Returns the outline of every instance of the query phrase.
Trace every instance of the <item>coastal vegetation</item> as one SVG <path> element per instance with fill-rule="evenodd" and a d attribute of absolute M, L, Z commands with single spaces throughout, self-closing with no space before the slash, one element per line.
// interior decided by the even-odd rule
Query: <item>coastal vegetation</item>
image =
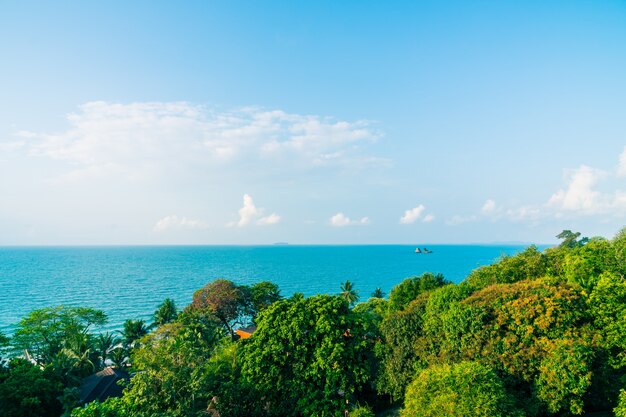
<path fill-rule="evenodd" d="M 626 285 L 626 228 L 613 238 L 587 237 L 567 230 L 557 235 L 562 244 L 540 252 L 534 245 L 514 256 L 505 256 L 490 265 L 475 269 L 462 283 L 454 284 L 435 272 L 405 279 L 393 288 L 386 299 L 380 288 L 359 304 L 358 291 L 350 280 L 338 286 L 338 294 L 306 297 L 299 292 L 285 299 L 276 285 L 267 281 L 248 286 L 222 279 L 214 280 L 194 293 L 192 303 L 181 310 L 168 298 L 156 309 L 152 323 L 128 319 L 118 333 L 102 332 L 108 317 L 101 311 L 92 308 L 58 306 L 33 311 L 20 321 L 13 336 L 0 335 L 0 416 L 130 417 L 177 416 L 421 416 L 565 416 L 604 412 L 626 417 Z M 133 375 L 124 385 L 123 397 L 81 404 L 79 391 L 83 378 L 108 366 L 128 370 Z M 235 331 L 243 326 L 255 326 L 253 336 L 241 340 Z"/>

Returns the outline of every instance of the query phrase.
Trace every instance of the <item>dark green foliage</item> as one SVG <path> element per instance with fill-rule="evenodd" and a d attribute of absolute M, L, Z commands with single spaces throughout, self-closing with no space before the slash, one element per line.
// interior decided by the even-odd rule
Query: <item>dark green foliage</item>
<path fill-rule="evenodd" d="M 0 332 L 0 363 L 2 360 L 6 355 L 6 351 L 7 351 L 9 346 L 10 338 L 4 335 L 4 333 Z"/>
<path fill-rule="evenodd" d="M 62 404 L 56 399 L 61 395 L 63 388 L 59 381 L 49 372 L 34 365 L 23 359 L 12 359 L 7 367 L 0 367 L 0 415 L 4 417 L 54 417 L 59 416 L 62 410 Z"/>
<path fill-rule="evenodd" d="M 126 349 L 122 347 L 116 347 L 109 352 L 108 356 L 111 361 L 113 365 L 119 368 L 124 368 L 128 362 L 128 353 Z"/>
<path fill-rule="evenodd" d="M 79 384 L 82 378 L 97 371 L 99 363 L 98 353 L 94 348 L 94 337 L 89 334 L 75 334 L 64 341 L 63 347 L 47 366 L 62 380 L 64 384 L 71 387 Z"/>
<path fill-rule="evenodd" d="M 4 333 L 0 331 L 0 347 L 3 347 L 8 345 L 10 339 Z"/>
<path fill-rule="evenodd" d="M 95 350 L 100 361 L 100 367 L 104 369 L 105 363 L 110 356 L 113 350 L 121 343 L 121 339 L 113 333 L 109 332 L 105 332 L 98 335 L 95 339 Z"/>
<path fill-rule="evenodd" d="M 243 287 L 248 289 L 249 302 L 251 309 L 249 313 L 254 318 L 262 311 L 273 303 L 282 299 L 278 285 L 268 281 L 263 281 L 248 287 Z"/>
<path fill-rule="evenodd" d="M 474 417 L 478 416 L 503 417 L 522 416 L 520 412 L 514 409 L 512 399 L 505 389 L 503 383 L 493 370 L 489 367 L 476 362 L 461 362 L 453 365 L 444 364 L 432 367 L 419 373 L 409 387 L 406 394 L 405 407 L 401 415 L 405 417 Z"/>
<path fill-rule="evenodd" d="M 207 411 L 212 412 L 218 412 L 220 417 L 239 417 L 243 416 L 250 417 L 266 417 L 268 413 L 264 406 L 262 397 L 256 387 L 240 378 L 238 376 L 226 380 L 215 387 L 215 395 L 209 403 Z"/>
<path fill-rule="evenodd" d="M 429 293 L 424 293 L 411 303 L 406 309 L 395 312 L 384 318 L 380 327 L 381 334 L 385 343 L 377 350 L 377 355 L 381 361 L 381 368 L 377 381 L 377 385 L 379 392 L 387 394 L 396 401 L 403 398 L 407 386 L 413 380 L 416 369 L 421 369 L 425 364 L 421 362 L 417 348 L 417 343 L 423 335 L 423 317 Z"/>
<path fill-rule="evenodd" d="M 392 289 L 389 296 L 390 308 L 394 310 L 403 310 L 407 305 L 421 294 L 450 283 L 449 281 L 445 280 L 442 274 L 425 273 L 418 277 L 408 278 L 403 281 Z"/>
<path fill-rule="evenodd" d="M 364 325 L 359 316 L 351 311 L 347 302 L 339 297 L 321 295 L 308 298 L 278 301 L 261 313 L 255 335 L 246 341 L 241 352 L 242 374 L 246 381 L 258 388 L 263 399 L 258 406 L 268 406 L 268 414 L 282 416 L 321 415 L 331 416 L 341 415 L 346 407 L 346 400 L 352 402 L 357 399 L 371 377 L 372 348 L 375 342 L 365 337 Z"/>
<path fill-rule="evenodd" d="M 590 240 L 586 237 L 579 239 L 581 232 L 573 232 L 570 230 L 564 230 L 555 237 L 563 240 L 559 246 L 570 248 L 580 247 L 586 244 Z"/>
<path fill-rule="evenodd" d="M 166 298 L 158 307 L 154 314 L 154 323 L 158 326 L 169 323 L 176 319 L 178 313 L 175 302 L 171 298 Z"/>
<path fill-rule="evenodd" d="M 387 315 L 388 307 L 388 302 L 381 298 L 370 298 L 368 301 L 357 304 L 353 309 L 354 313 L 358 314 L 362 319 L 365 326 L 365 330 L 368 336 L 372 338 L 378 338 L 380 335 L 380 326 L 384 317 Z"/>
<path fill-rule="evenodd" d="M 149 330 L 147 325 L 144 320 L 134 320 L 130 319 L 125 321 L 123 325 L 123 329 L 121 333 L 125 347 L 129 350 L 135 347 L 140 339 L 144 336 L 148 334 Z"/>
<path fill-rule="evenodd" d="M 385 297 L 385 293 L 383 292 L 381 288 L 377 288 L 372 292 L 371 297 L 374 298 L 383 298 Z"/>

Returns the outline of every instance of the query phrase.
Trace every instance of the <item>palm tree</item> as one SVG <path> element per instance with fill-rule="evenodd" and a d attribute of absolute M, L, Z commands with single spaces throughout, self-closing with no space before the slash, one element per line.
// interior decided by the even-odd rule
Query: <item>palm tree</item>
<path fill-rule="evenodd" d="M 110 358 L 113 365 L 120 369 L 124 367 L 127 361 L 128 357 L 127 353 L 125 349 L 121 347 L 116 347 L 110 351 Z"/>
<path fill-rule="evenodd" d="M 358 291 L 354 289 L 353 285 L 348 279 L 345 283 L 341 284 L 341 290 L 340 297 L 344 298 L 352 306 L 359 298 Z"/>
<path fill-rule="evenodd" d="M 123 329 L 120 333 L 121 333 L 123 340 L 124 345 L 130 350 L 136 346 L 138 340 L 147 334 L 148 334 L 149 330 L 144 320 L 135 320 L 129 319 L 124 322 Z"/>
<path fill-rule="evenodd" d="M 166 298 L 163 302 L 157 309 L 154 314 L 154 319 L 155 325 L 159 326 L 170 322 L 176 319 L 177 315 L 177 311 L 175 303 L 172 299 Z"/>
<path fill-rule="evenodd" d="M 97 352 L 101 362 L 101 368 L 104 368 L 106 365 L 106 361 L 111 351 L 121 343 L 121 339 L 113 334 L 114 333 L 106 332 L 105 333 L 99 334 L 95 341 L 95 348 Z"/>
<path fill-rule="evenodd" d="M 372 292 L 371 297 L 376 298 L 383 298 L 385 297 L 385 293 L 383 292 L 381 288 L 377 288 Z"/>
<path fill-rule="evenodd" d="M 81 334 L 75 334 L 66 339 L 63 344 L 63 348 L 58 352 L 53 361 L 53 367 L 55 371 L 67 385 L 79 382 L 81 378 L 95 371 L 94 361 L 96 359 L 91 347 L 90 339 L 87 335 Z"/>

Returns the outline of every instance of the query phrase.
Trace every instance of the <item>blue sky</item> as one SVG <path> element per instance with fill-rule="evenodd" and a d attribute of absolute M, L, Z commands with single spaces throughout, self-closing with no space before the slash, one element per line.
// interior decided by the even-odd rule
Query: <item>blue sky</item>
<path fill-rule="evenodd" d="M 512 2 L 330 2 L 152 2 L 56 2 L 2 1 L 0 11 L 0 244 L 143 244 L 364 243 L 551 242 L 563 228 L 610 237 L 626 223 L 626 6 L 622 1 Z"/>

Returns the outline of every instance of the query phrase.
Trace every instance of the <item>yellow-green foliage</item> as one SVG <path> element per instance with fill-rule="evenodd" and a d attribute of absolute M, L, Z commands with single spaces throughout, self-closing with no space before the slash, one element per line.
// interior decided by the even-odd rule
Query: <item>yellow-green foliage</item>
<path fill-rule="evenodd" d="M 563 273 L 565 278 L 570 282 L 578 284 L 587 290 L 593 289 L 600 275 L 604 272 L 616 272 L 618 268 L 618 261 L 616 255 L 615 249 L 610 242 L 602 238 L 593 238 L 585 245 L 577 248 L 568 252 L 564 258 Z"/>
<path fill-rule="evenodd" d="M 349 417 L 375 417 L 375 415 L 371 408 L 364 406 L 359 406 L 349 412 Z"/>
<path fill-rule="evenodd" d="M 512 283 L 527 279 L 533 279 L 541 277 L 545 275 L 549 267 L 549 259 L 534 246 L 531 246 L 522 252 L 513 256 L 503 256 L 499 261 L 487 266 L 482 267 L 472 271 L 466 280 L 465 283 L 477 289 L 483 288 L 489 285 L 503 283 Z"/>
<path fill-rule="evenodd" d="M 554 413 L 564 410 L 576 415 L 583 414 L 583 397 L 591 383 L 591 364 L 593 352 L 589 341 L 584 338 L 563 338 L 555 341 L 547 355 L 541 360 L 538 375 L 534 382 L 538 398 L 546 404 L 548 411 Z"/>
<path fill-rule="evenodd" d="M 405 417 L 475 417 L 479 416 L 490 417 L 509 417 L 521 414 L 513 409 L 513 402 L 507 393 L 502 382 L 491 368 L 476 362 L 461 362 L 453 365 L 444 364 L 431 367 L 419 373 L 407 390 L 405 401 L 405 407 L 400 416 Z"/>
<path fill-rule="evenodd" d="M 604 348 L 608 349 L 613 353 L 609 357 L 611 365 L 619 368 L 626 365 L 626 279 L 622 276 L 606 272 L 601 274 L 595 287 L 589 297 L 589 303 L 590 313 L 594 320 L 594 325 L 597 330 L 598 341 Z"/>
<path fill-rule="evenodd" d="M 626 417 L 626 392 L 625 390 L 621 390 L 619 396 L 618 404 L 616 408 L 613 410 L 615 415 L 615 417 Z"/>
<path fill-rule="evenodd" d="M 510 390 L 516 402 L 528 415 L 557 414 L 583 414 L 587 400 L 596 407 L 607 407 L 616 397 L 608 391 L 603 398 L 591 385 L 600 378 L 618 379 L 623 372 L 607 369 L 606 364 L 614 360 L 616 368 L 623 366 L 620 359 L 626 345 L 626 289 L 623 277 L 602 271 L 616 269 L 610 243 L 597 239 L 591 239 L 588 250 L 583 244 L 555 248 L 550 258 L 532 248 L 515 257 L 506 258 L 470 277 L 470 281 L 457 285 L 449 285 L 423 293 L 403 311 L 388 316 L 380 326 L 387 346 L 379 378 L 379 389 L 401 399 L 398 392 L 409 381 L 409 370 L 415 371 L 414 376 L 440 366 L 471 361 L 487 366 L 503 378 L 505 389 Z M 534 277 L 541 272 L 549 270 L 569 271 L 578 254 L 584 254 L 584 262 L 592 262 L 593 268 L 588 269 L 588 274 L 599 274 L 588 281 L 561 276 Z M 591 294 L 580 285 L 586 282 L 594 282 Z M 550 264 L 557 258 L 559 266 L 551 269 Z"/>

